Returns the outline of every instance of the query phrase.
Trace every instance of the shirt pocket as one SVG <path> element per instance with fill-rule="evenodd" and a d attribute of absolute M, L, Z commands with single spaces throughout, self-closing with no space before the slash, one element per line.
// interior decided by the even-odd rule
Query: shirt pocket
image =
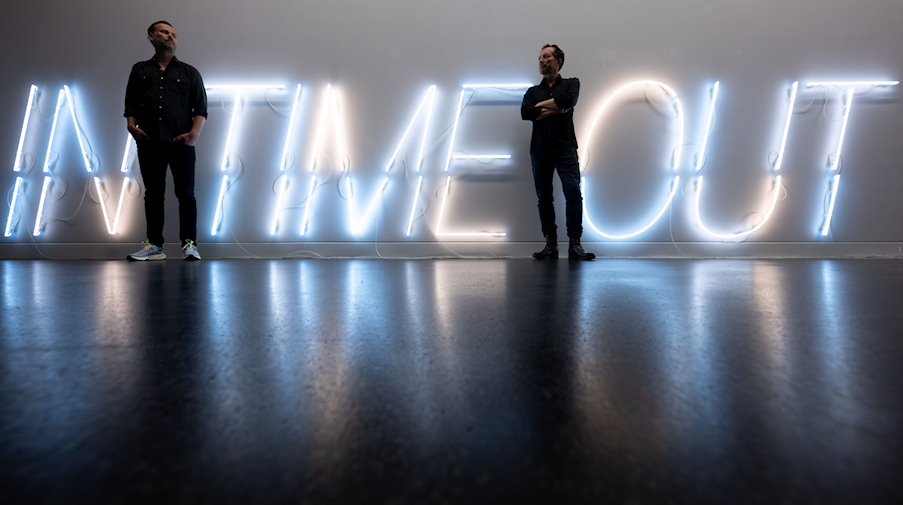
<path fill-rule="evenodd" d="M 156 95 L 156 89 L 159 85 L 155 82 L 154 75 L 144 73 L 139 76 L 140 90 L 140 109 L 146 112 L 151 111 Z"/>
<path fill-rule="evenodd" d="M 169 75 L 167 78 L 167 86 L 169 87 L 168 91 L 176 94 L 180 96 L 187 96 L 190 85 L 189 79 L 184 75 Z"/>

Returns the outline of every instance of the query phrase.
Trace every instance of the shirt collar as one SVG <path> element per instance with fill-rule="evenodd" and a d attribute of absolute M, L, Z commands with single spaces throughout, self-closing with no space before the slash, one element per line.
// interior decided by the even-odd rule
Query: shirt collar
<path fill-rule="evenodd" d="M 173 58 L 170 62 L 167 68 L 171 66 L 176 66 L 180 64 L 180 63 L 176 56 L 173 56 Z M 154 65 L 159 66 L 159 64 L 156 60 L 154 55 L 146 62 Z"/>
<path fill-rule="evenodd" d="M 553 88 L 557 86 L 561 83 L 562 79 L 562 77 L 560 73 L 556 76 L 556 79 L 551 87 Z M 546 83 L 546 78 L 545 80 L 544 76 L 538 85 L 540 86 L 544 86 L 548 87 Z"/>

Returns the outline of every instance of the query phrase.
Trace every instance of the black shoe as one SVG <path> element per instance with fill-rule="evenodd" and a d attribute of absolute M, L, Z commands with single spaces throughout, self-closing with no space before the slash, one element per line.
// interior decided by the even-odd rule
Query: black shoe
<path fill-rule="evenodd" d="M 551 239 L 546 242 L 544 249 L 538 252 L 534 252 L 532 255 L 534 259 L 542 261 L 548 259 L 557 259 L 559 254 L 557 243 L 557 239 Z"/>
<path fill-rule="evenodd" d="M 591 261 L 597 257 L 594 253 L 586 252 L 583 248 L 579 240 L 577 241 L 571 241 L 568 250 L 568 257 L 570 260 Z"/>

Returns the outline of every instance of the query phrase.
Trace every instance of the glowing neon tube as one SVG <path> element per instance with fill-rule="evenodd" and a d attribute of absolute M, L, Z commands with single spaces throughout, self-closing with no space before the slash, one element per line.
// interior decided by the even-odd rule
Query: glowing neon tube
<path fill-rule="evenodd" d="M 823 225 L 821 231 L 821 236 L 827 236 L 830 232 L 831 224 L 834 212 L 840 179 L 840 175 L 838 174 L 833 176 L 830 185 L 830 201 Z"/>
<path fill-rule="evenodd" d="M 51 130 L 48 142 L 48 144 L 43 167 L 43 172 L 49 172 L 50 160 L 58 120 L 59 112 L 62 107 L 62 103 L 65 97 L 65 93 L 63 89 L 61 89 L 58 94 L 58 99 L 54 110 L 54 114 L 51 126 Z"/>
<path fill-rule="evenodd" d="M 382 201 L 389 182 L 389 173 L 394 166 L 402 149 L 406 145 L 411 132 L 426 108 L 426 120 L 422 131 L 417 158 L 414 165 L 416 172 L 420 172 L 423 161 L 423 155 L 430 128 L 435 99 L 436 85 L 430 85 L 417 107 L 412 117 L 400 138 L 384 169 L 386 176 L 368 204 L 363 216 L 357 219 L 356 200 L 353 196 L 353 187 L 349 176 L 347 185 L 350 197 L 348 201 L 349 220 L 351 225 L 351 233 L 355 236 L 360 235 L 369 224 L 379 205 Z M 414 199 L 415 205 L 417 196 L 415 195 Z"/>
<path fill-rule="evenodd" d="M 622 86 L 609 95 L 595 113 L 589 132 L 584 143 L 584 153 L 580 156 L 581 172 L 585 173 L 590 155 L 590 143 L 597 125 L 610 105 L 621 95 L 634 88 L 644 88 L 648 86 L 660 87 L 673 102 L 678 127 L 671 152 L 671 170 L 676 172 L 681 160 L 684 141 L 685 122 L 682 106 L 677 94 L 672 88 L 662 82 L 647 79 L 634 81 Z M 670 206 L 679 188 L 680 177 L 674 174 L 668 197 L 660 209 L 648 223 L 633 231 L 621 234 L 615 234 L 604 231 L 594 224 L 587 207 L 585 176 L 581 177 L 581 185 L 584 189 L 583 209 L 584 217 L 589 227 L 598 234 L 606 238 L 616 240 L 623 240 L 635 237 L 645 232 L 658 222 Z"/>
<path fill-rule="evenodd" d="M 128 191 L 129 186 L 131 182 L 131 178 L 127 176 L 124 177 L 119 199 L 113 227 L 112 232 L 114 234 L 118 234 L 119 228 L 121 213 L 124 203 L 125 197 Z"/>
<path fill-rule="evenodd" d="M 328 120 L 333 100 L 333 90 L 330 83 L 326 88 L 324 98 L 321 99 L 320 114 L 314 140 L 314 145 L 308 170 L 311 175 L 311 183 L 307 195 L 304 214 L 301 225 L 301 231 L 300 233 L 303 237 L 308 231 L 313 206 L 312 205 L 316 183 L 316 171 L 320 163 L 320 157 L 326 120 Z"/>
<path fill-rule="evenodd" d="M 814 81 L 806 83 L 806 88 L 835 87 L 845 91 L 844 100 L 844 116 L 834 153 L 829 158 L 829 170 L 834 174 L 831 179 L 828 190 L 830 195 L 829 202 L 819 233 L 823 237 L 829 235 L 831 223 L 833 218 L 840 178 L 839 171 L 842 158 L 842 151 L 847 131 L 854 96 L 858 88 L 874 88 L 878 87 L 887 88 L 899 85 L 901 81 L 889 80 L 876 80 L 872 81 Z"/>
<path fill-rule="evenodd" d="M 63 88 L 66 96 L 66 102 L 68 107 L 82 155 L 83 161 L 87 172 L 92 173 L 93 169 L 83 136 L 80 125 L 78 121 L 70 88 L 65 84 Z"/>
<path fill-rule="evenodd" d="M 280 172 L 284 174 L 288 168 L 288 154 L 294 134 L 295 125 L 298 112 L 302 88 L 301 84 L 298 84 L 294 94 L 288 128 L 286 134 L 279 166 Z M 275 235 L 278 229 L 279 220 L 279 216 L 282 211 L 283 202 L 285 193 L 288 187 L 288 180 L 286 176 L 283 176 L 283 180 L 277 195 L 277 200 L 270 228 L 270 235 Z"/>
<path fill-rule="evenodd" d="M 503 83 L 501 84 L 465 84 L 460 92 L 455 114 L 455 119 L 445 165 L 446 181 L 435 232 L 436 237 L 503 237 L 508 235 L 504 232 L 447 232 L 443 230 L 443 222 L 450 192 L 451 178 L 448 174 L 452 159 L 458 159 L 454 152 L 460 120 L 463 113 L 465 92 L 469 91 L 472 98 L 480 89 L 524 90 L 532 86 L 531 84 L 513 84 Z M 475 159 L 473 158 L 459 158 L 463 159 Z"/>
<path fill-rule="evenodd" d="M 211 236 L 216 236 L 221 226 L 223 219 L 223 210 L 225 194 L 227 192 L 229 176 L 224 174 L 223 177 L 217 201 L 217 205 L 214 217 L 214 224 L 211 231 Z"/>
<path fill-rule="evenodd" d="M 701 211 L 701 198 L 704 180 L 704 175 L 697 176 L 694 214 L 697 224 L 705 233 L 723 240 L 740 240 L 761 229 L 772 217 L 782 185 L 782 176 L 778 174 L 781 169 L 799 86 L 799 82 L 794 82 L 791 87 L 788 99 L 788 106 L 783 126 L 782 138 L 776 159 L 772 167 L 773 173 L 772 187 L 770 192 L 771 200 L 767 210 L 762 220 L 745 230 L 733 233 L 722 233 L 714 231 L 707 226 L 702 218 Z M 701 144 L 703 149 L 696 160 L 704 160 L 706 155 L 705 151 L 711 126 L 711 121 Z M 717 83 L 715 83 L 710 109 L 710 120 L 714 117 L 715 103 L 717 96 Z M 698 163 L 698 172 L 703 166 Z"/>
<path fill-rule="evenodd" d="M 410 214 L 406 230 L 406 236 L 410 237 L 412 233 L 413 222 L 415 217 L 415 214 L 420 193 L 422 188 L 423 177 L 421 174 L 418 179 L 414 197 L 412 203 Z"/>
<path fill-rule="evenodd" d="M 42 229 L 43 213 L 46 200 L 46 196 L 52 179 L 48 176 L 44 176 L 44 180 L 36 218 L 33 236 L 40 236 Z"/>
<path fill-rule="evenodd" d="M 16 208 L 17 200 L 20 189 L 23 184 L 24 180 L 23 178 L 17 176 L 14 188 L 14 192 L 12 198 L 4 235 L 6 237 L 10 237 L 12 233 L 12 227 L 14 212 Z"/>
<path fill-rule="evenodd" d="M 38 92 L 37 86 L 31 84 L 25 113 L 23 121 L 15 159 L 13 167 L 13 172 L 19 172 L 21 169 L 21 161 L 23 154 L 24 142 L 25 140 L 36 93 Z"/>
<path fill-rule="evenodd" d="M 106 208 L 104 204 L 104 194 L 101 183 L 100 178 L 95 176 L 93 179 L 100 204 L 104 221 L 109 235 L 113 235 L 116 234 L 114 230 L 108 215 Z"/>

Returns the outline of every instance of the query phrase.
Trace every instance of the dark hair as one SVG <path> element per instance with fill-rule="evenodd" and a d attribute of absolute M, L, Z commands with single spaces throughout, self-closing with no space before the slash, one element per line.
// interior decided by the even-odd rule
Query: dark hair
<path fill-rule="evenodd" d="M 550 47 L 554 49 L 553 54 L 555 58 L 559 63 L 559 70 L 562 68 L 565 60 L 565 55 L 563 51 L 555 44 L 547 44 L 542 47 L 542 51 L 543 50 Z"/>
<path fill-rule="evenodd" d="M 173 25 L 167 21 L 163 20 L 158 20 L 153 23 L 148 27 L 147 32 L 148 34 L 152 34 L 154 32 L 155 26 L 162 23 L 168 25 L 172 27 Z"/>

